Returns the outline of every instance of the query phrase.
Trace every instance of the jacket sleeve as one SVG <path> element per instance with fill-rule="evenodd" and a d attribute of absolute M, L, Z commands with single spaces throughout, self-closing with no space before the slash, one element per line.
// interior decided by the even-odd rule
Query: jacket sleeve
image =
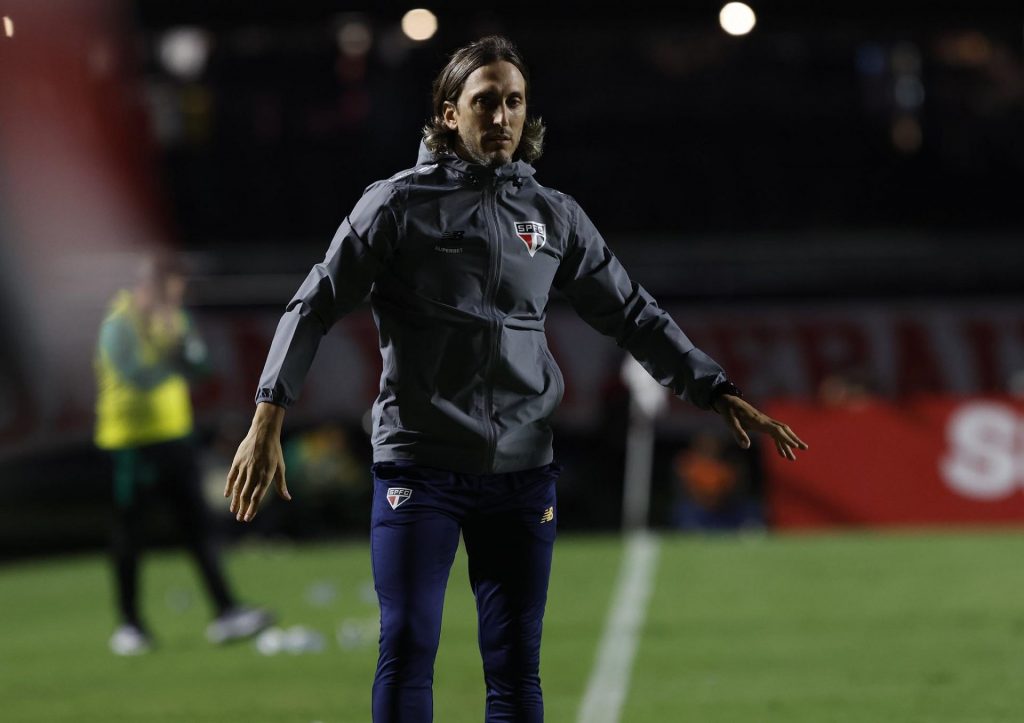
<path fill-rule="evenodd" d="M 596 330 L 615 339 L 618 345 L 624 348 L 660 383 L 677 395 L 703 409 L 710 409 L 713 388 L 728 381 L 722 368 L 692 343 L 672 319 L 643 287 L 631 280 L 587 215 L 575 202 L 573 230 L 554 282 L 555 287 L 565 295 L 581 317 Z"/>
<path fill-rule="evenodd" d="M 255 402 L 269 402 L 286 407 L 295 401 L 323 337 L 336 320 L 349 312 L 364 300 L 381 269 L 389 262 L 399 235 L 399 217 L 395 208 L 395 187 L 386 180 L 370 186 L 337 231 L 322 262 L 315 265 L 289 303 L 278 325 L 259 384 Z"/>

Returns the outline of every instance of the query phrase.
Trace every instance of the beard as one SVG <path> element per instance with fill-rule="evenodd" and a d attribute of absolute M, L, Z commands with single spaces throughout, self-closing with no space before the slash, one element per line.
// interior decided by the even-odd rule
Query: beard
<path fill-rule="evenodd" d="M 464 139 L 460 136 L 456 142 L 456 154 L 473 163 L 490 168 L 496 168 L 512 162 L 515 148 L 506 155 L 504 151 L 491 152 L 487 152 L 479 145 L 466 143 Z"/>

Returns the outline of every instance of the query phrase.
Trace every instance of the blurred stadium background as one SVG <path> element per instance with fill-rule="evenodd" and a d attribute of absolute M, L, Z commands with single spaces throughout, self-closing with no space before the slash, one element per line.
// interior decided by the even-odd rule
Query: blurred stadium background
<path fill-rule="evenodd" d="M 245 3 L 222 0 L 7 0 L 0 8 L 0 553 L 0 687 L 17 720 L 367 720 L 375 634 L 365 538 L 370 498 L 367 417 L 380 369 L 374 326 L 367 310 L 342 320 L 329 334 L 284 432 L 292 504 L 270 503 L 251 528 L 234 524 L 218 497 L 235 447 L 247 428 L 258 374 L 282 308 L 367 184 L 413 165 L 433 78 L 452 49 L 485 33 L 505 33 L 520 45 L 533 71 L 530 106 L 550 127 L 538 180 L 577 197 L 631 272 L 765 411 L 784 417 L 812 447 L 792 465 L 760 449 L 740 453 L 717 420 L 673 400 L 655 422 L 647 523 L 665 540 L 622 721 L 1014 721 L 1023 719 L 1024 579 L 1018 565 L 1024 542 L 1024 213 L 1024 13 L 1019 4 L 978 2 L 869 4 L 751 2 L 757 22 L 747 34 L 726 33 L 718 2 L 693 2 L 677 8 L 591 4 L 579 13 L 529 1 L 500 7 L 450 2 L 410 17 L 411 4 L 329 2 Z M 303 657 L 259 656 L 251 646 L 211 652 L 201 639 L 202 608 L 168 522 L 156 519 L 146 591 L 163 649 L 141 664 L 112 659 L 104 644 L 113 621 L 104 556 L 109 525 L 109 464 L 92 446 L 95 336 L 108 299 L 154 249 L 179 253 L 189 268 L 189 304 L 213 353 L 214 374 L 193 390 L 211 504 L 217 505 L 233 571 L 244 592 L 321 637 Z M 576 717 L 616 583 L 630 407 L 621 349 L 591 330 L 556 298 L 549 309 L 549 344 L 566 377 L 566 397 L 555 419 L 561 530 L 543 660 L 550 721 Z M 438 720 L 479 720 L 482 694 L 469 594 L 458 562 L 451 584 L 438 676 Z"/>

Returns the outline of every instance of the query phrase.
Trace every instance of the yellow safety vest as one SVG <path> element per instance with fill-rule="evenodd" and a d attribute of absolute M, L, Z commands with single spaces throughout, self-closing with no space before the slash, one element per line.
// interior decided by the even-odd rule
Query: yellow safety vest
<path fill-rule="evenodd" d="M 193 428 L 192 410 L 187 381 L 183 374 L 173 370 L 151 388 L 143 388 L 124 377 L 101 344 L 98 348 L 94 363 L 98 388 L 96 412 L 95 444 L 102 449 L 114 450 L 179 439 L 189 435 Z M 131 291 L 121 291 L 115 296 L 103 324 L 130 322 L 136 341 L 137 362 L 144 367 L 160 364 L 171 345 L 171 335 L 153 323 L 147 328 L 135 307 Z M 181 323 L 186 324 L 187 319 L 182 311 Z"/>

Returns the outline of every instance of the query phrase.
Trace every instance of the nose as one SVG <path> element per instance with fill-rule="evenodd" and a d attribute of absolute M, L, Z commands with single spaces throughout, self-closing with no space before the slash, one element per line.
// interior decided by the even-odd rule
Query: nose
<path fill-rule="evenodd" d="M 509 112 L 505 103 L 500 103 L 495 109 L 493 120 L 494 124 L 498 126 L 505 127 L 508 125 L 508 118 Z"/>

